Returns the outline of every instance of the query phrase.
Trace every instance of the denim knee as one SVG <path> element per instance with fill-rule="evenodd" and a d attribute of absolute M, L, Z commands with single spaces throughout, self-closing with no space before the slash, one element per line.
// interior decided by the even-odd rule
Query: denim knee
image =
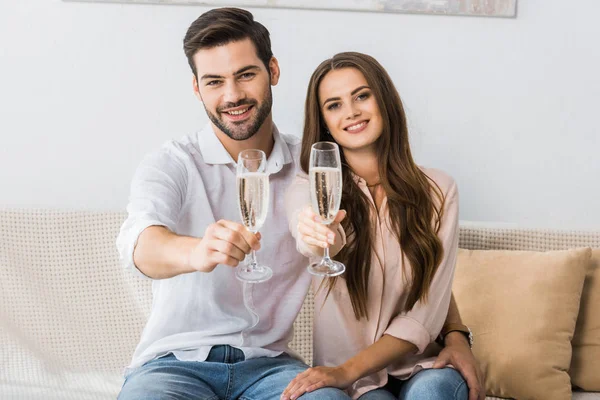
<path fill-rule="evenodd" d="M 343 391 L 339 389 L 330 387 L 323 387 L 325 388 L 318 389 L 309 393 L 306 393 L 298 399 L 305 400 L 350 400 L 350 397 Z"/>
<path fill-rule="evenodd" d="M 405 382 L 401 389 L 399 399 L 404 400 L 466 400 L 468 397 L 468 389 L 465 381 L 458 371 L 451 368 L 444 368 L 442 369 L 429 369 L 421 371 Z"/>

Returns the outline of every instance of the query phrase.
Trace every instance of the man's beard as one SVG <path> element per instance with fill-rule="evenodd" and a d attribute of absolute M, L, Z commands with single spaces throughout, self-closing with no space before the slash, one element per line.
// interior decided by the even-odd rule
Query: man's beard
<path fill-rule="evenodd" d="M 265 94 L 264 101 L 259 106 L 256 100 L 252 99 L 245 99 L 235 103 L 230 103 L 217 107 L 216 114 L 211 113 L 204 105 L 207 114 L 212 123 L 230 138 L 237 141 L 240 141 L 248 139 L 256 134 L 270 113 L 272 108 L 272 93 L 270 85 Z M 253 106 L 257 108 L 254 118 L 238 123 L 231 121 L 227 124 L 221 116 L 221 110 L 242 106 L 243 105 Z"/>

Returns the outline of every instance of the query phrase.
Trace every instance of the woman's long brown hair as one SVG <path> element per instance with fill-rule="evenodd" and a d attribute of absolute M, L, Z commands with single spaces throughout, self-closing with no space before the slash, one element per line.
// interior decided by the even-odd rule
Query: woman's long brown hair
<path fill-rule="evenodd" d="M 336 55 L 320 64 L 310 79 L 305 106 L 305 118 L 300 161 L 302 170 L 308 172 L 311 145 L 319 141 L 333 141 L 322 116 L 318 92 L 322 80 L 333 69 L 354 68 L 363 74 L 377 102 L 383 121 L 383 131 L 376 143 L 381 183 L 386 193 L 390 227 L 398 239 L 402 252 L 410 263 L 412 274 L 407 298 L 403 311 L 410 311 L 418 301 L 425 301 L 433 278 L 442 258 L 443 248 L 437 234 L 440 228 L 444 199 L 441 189 L 415 164 L 410 150 L 405 112 L 399 95 L 391 79 L 383 67 L 373 57 L 355 52 L 345 52 Z M 348 235 L 348 243 L 335 258 L 346 265 L 346 272 L 342 275 L 346 283 L 356 319 L 368 318 L 367 305 L 369 277 L 374 244 L 370 212 L 373 204 L 357 185 L 342 152 L 343 193 L 340 207 L 348 212 L 341 224 Z M 337 278 L 331 278 L 327 283 L 327 296 L 336 284 Z"/>

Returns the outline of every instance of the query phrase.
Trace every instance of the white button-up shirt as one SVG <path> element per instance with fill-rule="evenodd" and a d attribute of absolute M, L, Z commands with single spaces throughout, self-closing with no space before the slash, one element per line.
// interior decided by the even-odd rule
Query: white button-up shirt
<path fill-rule="evenodd" d="M 273 268 L 273 276 L 269 281 L 256 284 L 243 283 L 235 278 L 235 268 L 220 264 L 210 273 L 199 272 L 184 274 L 168 279 L 153 281 L 153 305 L 151 314 L 128 369 L 136 368 L 157 357 L 171 352 L 180 360 L 204 361 L 213 345 L 230 345 L 243 351 L 247 359 L 264 356 L 273 357 L 285 352 L 295 356 L 288 346 L 293 334 L 292 325 L 301 307 L 312 278 L 306 271 L 307 259 L 297 252 L 295 241 L 289 231 L 284 205 L 284 193 L 298 171 L 300 140 L 294 136 L 282 135 L 274 128 L 274 148 L 267 161 L 270 178 L 269 214 L 261 230 L 261 248 L 256 254 L 260 262 Z M 117 243 L 122 262 L 128 268 L 145 277 L 134 265 L 133 256 L 134 247 L 141 232 L 151 225 L 164 226 L 177 234 L 202 237 L 208 225 L 222 219 L 241 222 L 236 199 L 236 171 L 234 162 L 209 125 L 197 134 L 166 143 L 159 151 L 146 157 L 137 170 L 132 182 L 127 219 L 122 226 Z"/>

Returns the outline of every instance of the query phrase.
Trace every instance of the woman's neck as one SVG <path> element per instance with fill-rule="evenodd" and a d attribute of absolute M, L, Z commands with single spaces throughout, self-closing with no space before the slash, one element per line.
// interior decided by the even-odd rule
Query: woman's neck
<path fill-rule="evenodd" d="M 368 186 L 379 184 L 381 182 L 379 172 L 379 166 L 376 153 L 375 154 L 374 148 L 362 151 L 344 151 L 344 156 L 347 163 L 354 173 L 365 180 Z"/>

